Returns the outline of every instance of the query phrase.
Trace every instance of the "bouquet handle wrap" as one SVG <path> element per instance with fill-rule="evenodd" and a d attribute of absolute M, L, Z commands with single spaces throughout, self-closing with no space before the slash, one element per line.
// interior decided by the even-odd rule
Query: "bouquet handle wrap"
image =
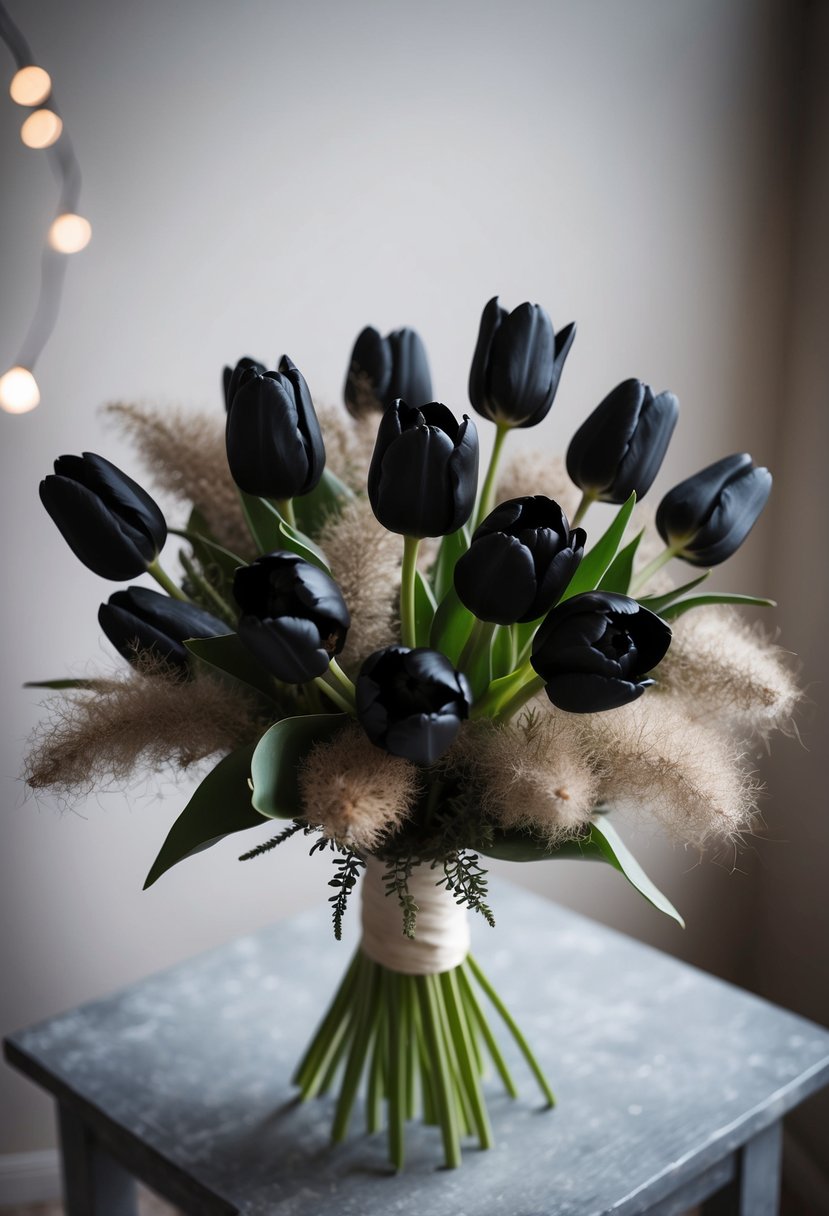
<path fill-rule="evenodd" d="M 469 953 L 470 939 L 468 910 L 457 904 L 447 887 L 436 885 L 439 872 L 424 864 L 414 868 L 408 880 L 408 891 L 418 907 L 416 937 L 408 938 L 402 933 L 400 909 L 394 895 L 387 895 L 384 875 L 386 863 L 369 856 L 362 884 L 362 951 L 373 961 L 392 971 L 410 975 L 433 975 L 450 971 L 461 965 Z"/>

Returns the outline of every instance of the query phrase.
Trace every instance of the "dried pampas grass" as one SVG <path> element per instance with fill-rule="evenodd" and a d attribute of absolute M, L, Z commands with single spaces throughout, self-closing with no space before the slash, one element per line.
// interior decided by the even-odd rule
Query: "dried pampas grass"
<path fill-rule="evenodd" d="M 800 698 L 789 654 L 770 641 L 761 627 L 745 622 L 733 608 L 712 607 L 689 612 L 676 622 L 671 647 L 657 670 L 658 692 L 670 694 L 680 702 L 686 719 L 721 724 L 737 734 L 765 737 L 773 730 L 790 728 L 794 711 Z"/>
<path fill-rule="evenodd" d="M 385 838 L 402 825 L 419 793 L 419 779 L 416 767 L 406 760 L 394 757 L 375 747 L 355 723 L 349 723 L 332 741 L 314 745 L 299 771 L 299 784 L 307 822 L 321 828 L 325 836 L 344 847 L 362 852 L 376 851 Z"/>
<path fill-rule="evenodd" d="M 532 495 L 543 495 L 557 501 L 569 519 L 573 517 L 580 501 L 580 493 L 570 480 L 563 459 L 538 450 L 525 450 L 511 454 L 500 467 L 496 487 L 496 503 L 514 498 Z"/>
<path fill-rule="evenodd" d="M 353 418 L 341 407 L 325 404 L 316 408 L 325 443 L 327 464 L 343 481 L 356 491 L 365 492 L 368 469 L 373 451 L 380 414 L 376 412 L 363 417 Z"/>
<path fill-rule="evenodd" d="M 121 678 L 96 680 L 90 689 L 48 699 L 49 716 L 38 725 L 31 739 L 23 778 L 33 790 L 50 789 L 62 795 L 82 796 L 113 782 L 123 786 L 139 765 L 155 771 L 174 772 L 258 738 L 263 726 L 250 699 L 234 687 L 203 675 L 187 681 L 164 665 L 147 657 L 140 670 L 131 670 Z"/>
<path fill-rule="evenodd" d="M 399 640 L 398 601 L 402 539 L 383 528 L 374 517 L 368 500 L 359 498 L 345 506 L 340 516 L 330 520 L 321 533 L 320 543 L 329 560 L 332 575 L 339 585 L 349 609 L 352 622 L 345 647 L 339 660 L 346 671 L 354 672 L 370 653 Z"/>
<path fill-rule="evenodd" d="M 732 840 L 751 828 L 760 786 L 742 767 L 740 750 L 733 740 L 690 720 L 683 708 L 669 700 L 647 693 L 633 704 L 604 713 L 579 716 L 578 727 L 584 745 L 591 750 L 594 767 L 600 776 L 599 799 L 613 808 L 649 815 L 660 821 L 675 837 L 703 848 L 711 839 Z"/>

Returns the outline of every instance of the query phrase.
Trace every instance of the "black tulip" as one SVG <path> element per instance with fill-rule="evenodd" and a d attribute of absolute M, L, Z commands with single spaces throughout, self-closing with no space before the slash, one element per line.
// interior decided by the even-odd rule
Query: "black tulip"
<path fill-rule="evenodd" d="M 553 403 L 564 364 L 575 336 L 575 323 L 571 323 L 555 334 L 549 315 L 539 305 L 524 303 L 510 313 L 499 305 L 497 296 L 484 307 L 469 379 L 469 398 L 475 410 L 500 425 L 510 427 L 527 427 L 536 425 L 545 418 Z"/>
<path fill-rule="evenodd" d="M 63 455 L 55 461 L 55 474 L 47 476 L 40 484 L 39 490 L 41 501 L 76 556 L 94 573 L 115 581 L 125 581 L 142 574 L 157 557 L 165 542 L 167 534 L 166 522 L 155 501 L 135 482 L 109 461 L 88 451 L 81 456 Z"/>
<path fill-rule="evenodd" d="M 426 648 L 411 649 L 401 646 L 390 646 L 369 656 L 363 664 L 356 683 L 356 701 L 357 717 L 371 742 L 393 755 L 402 757 L 419 765 L 431 765 L 444 754 L 456 738 L 462 722 L 468 717 L 472 696 L 466 677 L 455 669 L 443 654 Z"/>
<path fill-rule="evenodd" d="M 358 417 L 375 412 L 381 412 L 396 399 L 403 399 L 418 407 L 432 400 L 432 383 L 426 350 L 418 333 L 410 328 L 402 328 L 383 337 L 373 327 L 365 327 L 357 338 L 351 356 L 344 392 L 347 407 L 353 416 Z"/>
<path fill-rule="evenodd" d="M 678 417 L 679 401 L 673 393 L 665 391 L 655 396 L 649 386 L 636 379 L 627 379 L 609 393 L 575 433 L 567 451 L 567 470 L 571 479 L 584 493 L 597 500 L 617 504 L 623 504 L 634 490 L 640 501 L 654 481 L 666 453 Z"/>
<path fill-rule="evenodd" d="M 226 432 L 227 457 L 232 476 L 239 488 L 252 495 L 277 499 L 288 499 L 309 493 L 317 486 L 325 466 L 324 443 L 308 387 L 298 367 L 286 356 L 281 359 L 278 371 L 259 372 L 253 367 L 243 370 L 234 388 L 227 417 Z"/>
<path fill-rule="evenodd" d="M 592 713 L 613 709 L 636 700 L 653 681 L 648 676 L 668 651 L 672 632 L 663 620 L 627 596 L 597 591 L 575 595 L 552 609 L 536 633 L 531 660 L 533 668 L 545 680 L 545 690 L 552 703 L 562 710 L 577 713 Z"/>
<path fill-rule="evenodd" d="M 678 485 L 663 498 L 656 512 L 656 527 L 666 544 L 674 549 L 677 556 L 693 565 L 709 567 L 721 563 L 733 554 L 742 543 L 759 517 L 771 491 L 772 476 L 768 469 L 755 466 L 750 455 L 743 453 L 723 458 Z"/>
<path fill-rule="evenodd" d="M 382 525 L 390 531 L 413 537 L 438 536 L 454 532 L 468 520 L 474 507 L 478 475 L 478 440 L 476 426 L 466 415 L 460 424 L 445 405 L 434 402 L 415 408 L 396 400 L 385 412 L 380 423 L 368 475 L 368 494 L 374 514 Z"/>
<path fill-rule="evenodd" d="M 326 671 L 332 658 L 343 650 L 350 624 L 350 615 L 338 585 L 325 571 L 290 552 L 274 551 L 235 571 L 233 593 L 242 613 L 238 626 L 238 633 L 242 641 L 272 674 L 285 683 L 300 684 L 321 675 Z"/>
<path fill-rule="evenodd" d="M 213 637 L 230 633 L 228 627 L 220 620 L 197 605 L 175 599 L 147 588 L 135 586 L 115 593 L 99 608 L 98 619 L 105 635 L 122 656 L 133 665 L 139 664 L 141 655 L 148 652 L 186 674 L 189 670 L 189 653 L 183 644 L 186 639 Z"/>
<path fill-rule="evenodd" d="M 251 369 L 258 374 L 264 374 L 267 370 L 266 365 L 249 356 L 243 356 L 232 369 L 229 365 L 224 367 L 222 380 L 226 412 L 230 407 L 230 403 L 237 387 L 244 372 Z"/>
<path fill-rule="evenodd" d="M 455 589 L 463 604 L 480 619 L 505 625 L 536 620 L 552 607 L 569 583 L 583 555 L 586 533 L 580 527 L 571 531 L 567 517 L 555 501 L 541 495 L 513 499 L 498 505 L 474 532 L 469 550 L 456 562 L 454 574 Z"/>

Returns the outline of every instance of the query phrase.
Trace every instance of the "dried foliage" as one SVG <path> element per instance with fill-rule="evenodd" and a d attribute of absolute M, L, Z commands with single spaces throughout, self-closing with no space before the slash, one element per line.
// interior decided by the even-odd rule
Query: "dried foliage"
<path fill-rule="evenodd" d="M 96 680 L 92 688 L 48 699 L 49 715 L 38 725 L 31 739 L 24 776 L 31 789 L 51 789 L 62 795 L 84 795 L 112 784 L 124 785 L 139 766 L 158 771 L 186 769 L 201 760 L 230 751 L 238 745 L 256 739 L 263 726 L 250 699 L 240 691 L 205 675 L 188 681 L 148 655 L 140 670 L 131 670 L 121 678 Z"/>
<path fill-rule="evenodd" d="M 383 528 L 376 520 L 367 499 L 358 498 L 344 508 L 340 516 L 331 520 L 321 533 L 320 543 L 329 560 L 332 574 L 339 585 L 350 611 L 352 622 L 340 662 L 347 671 L 354 672 L 370 653 L 399 639 L 398 605 L 402 543 L 399 537 Z"/>
<path fill-rule="evenodd" d="M 401 826 L 415 802 L 419 791 L 419 779 L 416 767 L 409 762 L 390 755 L 373 746 L 364 733 L 355 723 L 349 723 L 333 740 L 314 745 L 300 769 L 299 785 L 307 822 L 320 827 L 327 838 L 344 848 L 366 852 L 374 851 L 385 838 Z"/>

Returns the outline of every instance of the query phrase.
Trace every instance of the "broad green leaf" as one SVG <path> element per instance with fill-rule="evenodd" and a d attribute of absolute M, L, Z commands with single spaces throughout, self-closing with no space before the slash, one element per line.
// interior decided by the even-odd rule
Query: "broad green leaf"
<path fill-rule="evenodd" d="M 457 561 L 467 550 L 469 546 L 469 534 L 465 526 L 455 532 L 444 536 L 441 542 L 437 558 L 432 571 L 432 580 L 436 599 L 439 604 L 453 584 L 454 570 Z"/>
<path fill-rule="evenodd" d="M 665 620 L 672 620 L 676 619 L 691 609 L 708 605 L 721 604 L 736 604 L 746 606 L 777 607 L 776 601 L 768 599 L 746 595 L 723 593 L 712 593 L 694 597 L 672 604 L 663 610 L 660 614 Z"/>
<path fill-rule="evenodd" d="M 254 749 L 251 764 L 251 776 L 253 788 L 252 806 L 267 818 L 295 818 L 304 814 L 298 784 L 299 765 L 315 743 L 327 741 L 340 731 L 349 719 L 347 714 L 312 714 L 285 718 L 271 726 L 261 738 Z"/>
<path fill-rule="evenodd" d="M 533 638 L 544 617 L 540 617 L 533 621 L 524 623 L 517 623 L 511 627 L 515 643 L 515 666 L 519 666 L 527 660 L 531 651 Z"/>
<path fill-rule="evenodd" d="M 298 526 L 308 537 L 317 537 L 328 519 L 340 514 L 345 504 L 355 498 L 355 494 L 339 477 L 326 467 L 318 484 L 309 494 L 297 497 L 293 501 L 294 510 Z"/>
<path fill-rule="evenodd" d="M 23 688 L 41 688 L 53 690 L 93 690 L 101 682 L 94 679 L 72 678 L 59 678 L 45 681 L 28 681 L 23 684 Z"/>
<path fill-rule="evenodd" d="M 530 862 L 557 859 L 568 859 L 605 860 L 604 855 L 588 834 L 581 838 L 567 840 L 552 848 L 543 840 L 526 831 L 495 829 L 492 839 L 486 843 L 475 842 L 470 846 L 476 851 L 492 858 L 514 862 Z"/>
<path fill-rule="evenodd" d="M 441 651 L 453 664 L 457 663 L 474 625 L 475 617 L 461 602 L 452 585 L 440 603 L 433 619 L 428 644 L 434 649 Z"/>
<path fill-rule="evenodd" d="M 165 872 L 180 861 L 211 846 L 229 834 L 249 829 L 264 824 L 268 820 L 253 809 L 248 781 L 253 748 L 252 744 L 240 748 L 223 758 L 201 783 L 172 827 L 146 878 L 144 889 L 149 887 Z"/>
<path fill-rule="evenodd" d="M 603 535 L 585 555 L 561 598 L 560 603 L 578 594 L 595 589 L 615 558 L 635 504 L 636 496 L 634 491 L 625 504 L 621 507 L 614 520 Z"/>
<path fill-rule="evenodd" d="M 656 614 L 661 614 L 664 608 L 671 604 L 687 592 L 697 587 L 711 575 L 711 570 L 706 570 L 702 574 L 682 585 L 662 594 L 643 597 L 638 597 L 640 604 Z"/>
<path fill-rule="evenodd" d="M 591 839 L 603 853 L 607 861 L 622 873 L 633 886 L 657 909 L 675 920 L 684 928 L 685 924 L 683 919 L 667 898 L 648 877 L 636 859 L 627 847 L 606 815 L 600 815 L 593 818 L 591 825 Z"/>
<path fill-rule="evenodd" d="M 432 624 L 436 610 L 436 604 L 432 590 L 427 580 L 418 569 L 415 578 L 415 627 L 416 645 L 421 646 L 428 646 Z"/>
<path fill-rule="evenodd" d="M 493 678 L 499 678 L 512 672 L 516 666 L 516 654 L 514 638 L 510 626 L 497 626 L 493 637 L 491 650 L 492 660 L 491 665 Z"/>
<path fill-rule="evenodd" d="M 643 528 L 626 546 L 619 551 L 606 571 L 598 585 L 599 589 L 610 592 L 628 595 L 631 582 L 635 555 L 644 533 Z"/>
<path fill-rule="evenodd" d="M 271 678 L 234 632 L 207 639 L 190 639 L 185 642 L 186 648 L 198 658 L 222 674 L 228 675 L 264 695 L 272 701 L 275 697 L 275 688 Z"/>
<path fill-rule="evenodd" d="M 252 535 L 261 555 L 277 550 L 286 550 L 294 553 L 329 573 L 329 568 L 322 552 L 310 539 L 304 536 L 286 522 L 275 507 L 266 499 L 252 496 L 240 491 L 240 498 L 245 516 Z"/>

